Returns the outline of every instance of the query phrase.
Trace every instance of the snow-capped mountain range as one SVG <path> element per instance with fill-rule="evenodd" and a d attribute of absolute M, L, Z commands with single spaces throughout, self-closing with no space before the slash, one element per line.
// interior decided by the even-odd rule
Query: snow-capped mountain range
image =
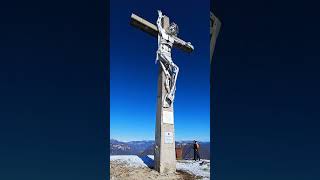
<path fill-rule="evenodd" d="M 111 139 L 110 142 L 110 155 L 136 155 L 140 156 L 147 155 L 152 155 L 153 153 L 154 145 L 154 141 L 150 140 L 144 141 L 136 141 L 124 142 L 113 139 Z M 183 159 L 192 159 L 193 157 L 193 152 L 192 148 L 193 144 L 193 141 L 176 141 L 176 147 L 181 147 L 183 152 Z M 200 155 L 202 159 L 210 159 L 210 142 L 199 142 L 200 146 Z"/>

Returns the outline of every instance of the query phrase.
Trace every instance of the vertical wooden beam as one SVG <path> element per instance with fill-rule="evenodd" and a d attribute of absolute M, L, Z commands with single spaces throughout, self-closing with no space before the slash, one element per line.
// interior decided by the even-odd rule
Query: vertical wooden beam
<path fill-rule="evenodd" d="M 156 124 L 155 139 L 155 143 L 156 147 L 154 155 L 154 163 L 155 170 L 161 173 L 172 173 L 176 172 L 176 161 L 175 146 L 174 123 L 174 114 L 173 105 L 168 108 L 163 108 L 163 104 L 167 91 L 165 87 L 165 81 L 166 77 L 160 65 L 159 67 L 158 84 L 157 105 Z M 168 28 L 170 25 L 169 18 L 165 16 L 163 20 L 162 24 L 164 28 Z"/>

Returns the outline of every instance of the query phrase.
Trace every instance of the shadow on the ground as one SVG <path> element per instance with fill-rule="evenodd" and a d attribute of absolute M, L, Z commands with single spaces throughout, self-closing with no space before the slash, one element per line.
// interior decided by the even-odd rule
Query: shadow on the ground
<path fill-rule="evenodd" d="M 154 160 L 148 156 L 139 156 L 140 159 L 151 169 L 155 168 L 154 167 Z"/>

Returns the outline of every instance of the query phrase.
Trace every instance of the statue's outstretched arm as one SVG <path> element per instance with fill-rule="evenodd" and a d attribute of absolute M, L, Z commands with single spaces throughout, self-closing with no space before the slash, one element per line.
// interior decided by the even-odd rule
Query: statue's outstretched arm
<path fill-rule="evenodd" d="M 192 42 L 186 42 L 182 40 L 177 37 L 174 37 L 174 43 L 177 44 L 184 46 L 188 46 L 190 48 L 194 50 L 194 48 L 192 44 L 190 43 Z"/>
<path fill-rule="evenodd" d="M 165 33 L 163 28 L 162 25 L 162 20 L 164 16 L 160 10 L 158 10 L 158 15 L 157 24 L 158 30 L 161 35 Z"/>

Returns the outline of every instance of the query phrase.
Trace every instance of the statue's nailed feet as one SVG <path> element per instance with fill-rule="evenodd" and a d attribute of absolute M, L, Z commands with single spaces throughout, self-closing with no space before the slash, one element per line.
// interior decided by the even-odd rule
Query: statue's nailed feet
<path fill-rule="evenodd" d="M 172 94 L 167 94 L 164 100 L 163 106 L 164 108 L 168 108 L 172 106 L 174 97 Z"/>

